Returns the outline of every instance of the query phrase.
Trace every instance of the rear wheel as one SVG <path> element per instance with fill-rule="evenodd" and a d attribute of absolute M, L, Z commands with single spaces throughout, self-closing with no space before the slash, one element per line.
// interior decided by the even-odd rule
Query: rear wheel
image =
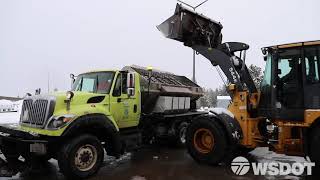
<path fill-rule="evenodd" d="M 82 178 L 86 178 L 96 173 L 99 169 L 103 161 L 104 153 L 102 146 L 99 140 L 94 136 L 86 134 L 72 139 L 63 146 L 58 156 L 58 161 L 59 167 L 62 173 L 69 178 L 76 179 Z"/>
<path fill-rule="evenodd" d="M 183 122 L 179 124 L 179 125 L 176 129 L 175 135 L 172 140 L 172 144 L 175 146 L 180 147 L 184 147 L 186 143 L 186 132 L 188 125 L 188 123 L 187 122 Z"/>
<path fill-rule="evenodd" d="M 186 134 L 186 144 L 189 154 L 198 162 L 212 165 L 216 165 L 221 162 L 224 158 L 226 154 L 227 146 L 227 140 L 224 132 L 222 127 L 216 122 L 214 118 L 207 116 L 203 116 L 196 119 L 188 126 Z"/>

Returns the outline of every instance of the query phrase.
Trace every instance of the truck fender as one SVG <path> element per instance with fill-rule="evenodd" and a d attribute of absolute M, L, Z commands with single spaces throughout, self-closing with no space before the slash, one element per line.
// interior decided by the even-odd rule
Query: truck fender
<path fill-rule="evenodd" d="M 108 154 L 114 156 L 118 157 L 120 155 L 121 151 L 121 145 L 120 134 L 119 132 L 108 117 L 102 114 L 89 114 L 91 115 L 87 115 L 81 116 L 72 122 L 65 130 L 62 135 L 64 137 L 73 137 L 79 134 L 84 133 L 88 133 L 92 134 L 96 136 L 103 141 L 105 141 L 105 148 Z"/>
<path fill-rule="evenodd" d="M 226 109 L 222 108 L 214 108 L 209 111 L 211 115 L 215 116 L 216 118 L 223 127 L 225 128 L 229 142 L 232 144 L 238 144 L 243 137 L 243 133 L 241 127 L 239 123 L 234 117 L 234 116 L 231 112 Z"/>

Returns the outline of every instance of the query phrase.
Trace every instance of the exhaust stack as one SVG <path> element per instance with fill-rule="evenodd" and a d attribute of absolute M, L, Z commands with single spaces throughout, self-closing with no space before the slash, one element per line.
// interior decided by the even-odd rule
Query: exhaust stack
<path fill-rule="evenodd" d="M 191 47 L 195 45 L 199 45 L 214 48 L 221 44 L 222 38 L 221 31 L 223 27 L 220 23 L 212 20 L 202 15 L 195 12 L 184 7 L 180 4 L 177 4 L 175 11 L 173 16 L 169 17 L 166 21 L 157 26 L 158 30 L 163 33 L 163 35 L 167 38 L 179 41 L 184 43 L 184 45 Z"/>

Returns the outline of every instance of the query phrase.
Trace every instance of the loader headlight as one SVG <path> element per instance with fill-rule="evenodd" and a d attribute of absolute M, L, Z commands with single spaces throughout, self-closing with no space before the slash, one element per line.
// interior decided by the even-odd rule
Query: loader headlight
<path fill-rule="evenodd" d="M 58 129 L 63 127 L 70 122 L 75 118 L 75 115 L 69 114 L 65 114 L 67 115 L 57 116 L 52 116 L 49 120 L 49 122 L 46 128 L 47 129 Z"/>

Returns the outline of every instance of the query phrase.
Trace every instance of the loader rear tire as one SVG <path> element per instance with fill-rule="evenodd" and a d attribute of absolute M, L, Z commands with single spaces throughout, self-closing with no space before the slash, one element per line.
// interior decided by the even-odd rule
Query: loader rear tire
<path fill-rule="evenodd" d="M 73 138 L 66 142 L 60 151 L 58 155 L 58 162 L 60 170 L 68 179 L 83 179 L 93 175 L 98 172 L 101 166 L 104 159 L 104 151 L 102 147 L 101 143 L 97 137 L 87 134 L 86 134 Z"/>
<path fill-rule="evenodd" d="M 227 139 L 225 134 L 223 130 L 224 128 L 218 123 L 214 117 L 206 116 L 201 116 L 196 119 L 188 126 L 186 134 L 186 145 L 189 153 L 193 159 L 200 163 L 212 165 L 218 165 L 223 160 L 227 153 L 226 154 L 228 144 L 227 143 Z"/>

